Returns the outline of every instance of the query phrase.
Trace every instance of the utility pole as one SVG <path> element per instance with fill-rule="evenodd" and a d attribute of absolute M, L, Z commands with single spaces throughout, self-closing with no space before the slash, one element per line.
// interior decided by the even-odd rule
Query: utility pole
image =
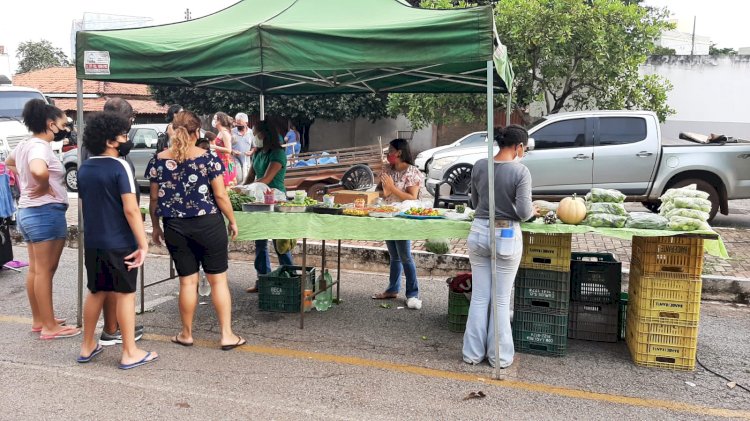
<path fill-rule="evenodd" d="M 186 8 L 184 16 L 186 21 L 191 20 L 191 13 L 189 8 Z"/>
<path fill-rule="evenodd" d="M 696 21 L 697 17 L 695 16 L 694 15 L 694 20 L 693 27 L 691 45 L 691 58 L 694 54 L 695 40 L 696 24 Z"/>

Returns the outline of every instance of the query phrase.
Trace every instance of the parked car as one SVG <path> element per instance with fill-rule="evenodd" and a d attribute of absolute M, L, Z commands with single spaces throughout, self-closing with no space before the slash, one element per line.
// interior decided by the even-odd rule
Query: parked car
<path fill-rule="evenodd" d="M 465 148 L 484 145 L 486 147 L 487 138 L 486 131 L 481 131 L 468 134 L 455 141 L 450 144 L 429 149 L 419 153 L 415 159 L 415 165 L 421 170 L 425 172 L 429 172 L 429 167 L 433 161 L 433 156 L 439 152 L 449 150 L 456 150 L 456 148 Z"/>
<path fill-rule="evenodd" d="M 145 170 L 149 160 L 153 157 L 156 152 L 157 141 L 160 134 L 165 132 L 167 124 L 137 124 L 132 126 L 129 132 L 128 137 L 134 142 L 134 146 L 129 155 L 135 166 L 135 175 L 137 183 L 142 187 L 147 187 L 149 182 L 144 176 Z M 77 182 L 78 154 L 77 148 L 63 154 L 62 161 L 66 171 L 65 183 L 69 191 L 77 192 Z"/>
<path fill-rule="evenodd" d="M 550 115 L 535 123 L 529 130 L 533 150 L 522 161 L 530 170 L 533 182 L 532 193 L 536 199 L 557 200 L 574 193 L 583 195 L 593 187 L 618 189 L 627 195 L 629 201 L 639 201 L 652 211 L 658 210 L 660 196 L 668 188 L 696 184 L 700 190 L 707 192 L 712 203 L 711 219 L 719 212 L 728 215 L 728 200 L 750 198 L 750 142 L 715 144 L 702 144 L 681 140 L 662 140 L 658 120 L 654 113 L 645 111 L 592 111 Z M 434 155 L 426 184 L 427 190 L 434 195 L 436 185 L 444 180 L 457 179 L 467 183 L 466 177 L 477 160 L 488 157 L 486 145 L 458 150 L 445 150 Z"/>

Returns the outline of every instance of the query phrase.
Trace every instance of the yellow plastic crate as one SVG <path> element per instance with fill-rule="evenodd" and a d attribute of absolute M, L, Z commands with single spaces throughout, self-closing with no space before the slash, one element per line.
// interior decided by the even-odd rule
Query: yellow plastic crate
<path fill-rule="evenodd" d="M 628 318 L 632 317 L 636 321 L 694 327 L 698 326 L 699 321 L 702 283 L 700 280 L 690 280 L 672 279 L 672 274 L 666 274 L 661 277 L 644 277 L 639 268 L 635 267 L 631 269 L 629 288 Z"/>
<path fill-rule="evenodd" d="M 700 278 L 703 266 L 703 240 L 699 238 L 689 237 L 667 236 L 669 237 L 633 237 L 632 244 L 631 266 L 639 267 L 644 276 L 662 276 L 667 275 L 686 280 Z"/>
<path fill-rule="evenodd" d="M 562 272 L 570 272 L 570 267 L 572 240 L 572 234 L 552 234 L 523 232 L 523 254 L 520 267 L 527 269 L 535 269 Z"/>
<path fill-rule="evenodd" d="M 627 344 L 635 364 L 640 366 L 664 368 L 675 370 L 691 371 L 695 369 L 698 328 L 681 326 L 639 322 L 629 319 L 627 323 Z"/>

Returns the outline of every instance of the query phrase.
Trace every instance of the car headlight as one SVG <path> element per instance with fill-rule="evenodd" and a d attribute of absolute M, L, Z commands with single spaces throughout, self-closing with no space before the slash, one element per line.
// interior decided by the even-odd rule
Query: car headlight
<path fill-rule="evenodd" d="M 430 169 L 439 170 L 440 170 L 456 161 L 459 157 L 444 157 L 446 158 L 441 158 L 433 161 L 432 165 L 430 167 Z"/>

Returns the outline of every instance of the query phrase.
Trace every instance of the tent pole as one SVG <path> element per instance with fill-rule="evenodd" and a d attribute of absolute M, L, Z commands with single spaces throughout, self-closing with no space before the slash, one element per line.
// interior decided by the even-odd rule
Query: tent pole
<path fill-rule="evenodd" d="M 508 86 L 507 89 L 507 94 L 506 113 L 506 118 L 505 125 L 506 127 L 510 125 L 511 123 L 511 117 L 512 111 L 511 113 L 512 103 L 512 86 Z"/>
<path fill-rule="evenodd" d="M 494 145 L 493 136 L 494 132 L 493 87 L 493 76 L 494 68 L 492 60 L 487 60 L 487 119 L 488 149 L 487 154 L 489 198 L 489 227 L 488 234 L 490 245 L 491 255 L 490 276 L 491 284 L 491 297 L 492 313 L 494 317 L 493 329 L 495 346 L 495 368 L 493 374 L 496 379 L 499 375 L 499 320 L 497 312 L 498 307 L 497 294 L 498 289 L 495 233 L 495 196 Z"/>
<path fill-rule="evenodd" d="M 259 96 L 260 110 L 260 119 L 261 121 L 265 120 L 265 96 L 262 92 Z"/>
<path fill-rule="evenodd" d="M 77 295 L 77 326 L 82 327 L 83 275 L 83 266 L 84 258 L 83 235 L 84 237 L 83 226 L 82 203 L 80 196 L 77 200 L 78 206 L 78 234 L 77 239 L 78 265 L 77 278 L 78 282 Z M 83 143 L 84 118 L 83 95 L 83 79 L 77 79 L 77 99 L 76 114 L 78 134 L 77 156 L 79 167 L 82 160 L 82 155 L 81 150 Z"/>

